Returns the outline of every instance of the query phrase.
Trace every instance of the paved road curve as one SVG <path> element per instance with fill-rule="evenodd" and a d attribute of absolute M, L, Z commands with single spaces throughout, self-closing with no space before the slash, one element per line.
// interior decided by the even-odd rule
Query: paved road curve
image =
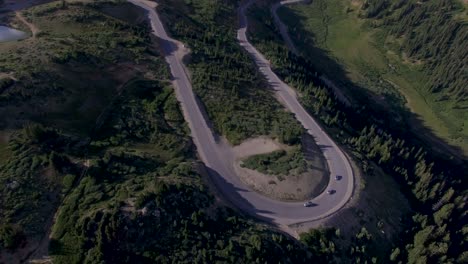
<path fill-rule="evenodd" d="M 218 143 L 208 125 L 197 102 L 180 56 L 176 56 L 177 47 L 176 41 L 168 36 L 155 10 L 142 0 L 127 0 L 147 10 L 155 36 L 161 39 L 161 43 L 174 80 L 176 94 L 184 113 L 185 118 L 189 125 L 195 145 L 201 159 L 205 164 L 210 174 L 211 179 L 226 199 L 245 212 L 273 223 L 285 225 L 316 220 L 329 215 L 341 208 L 352 195 L 353 177 L 350 165 L 340 150 L 305 111 L 296 99 L 294 91 L 283 83 L 278 78 L 271 70 L 263 56 L 256 51 L 254 47 L 247 42 L 245 37 L 246 21 L 244 13 L 245 7 L 241 10 L 241 28 L 237 34 L 242 44 L 254 57 L 260 69 L 276 87 L 279 94 L 292 112 L 296 113 L 297 118 L 318 140 L 318 144 L 322 145 L 325 156 L 328 160 L 331 173 L 343 176 L 342 180 L 336 182 L 332 176 L 328 187 L 337 190 L 335 194 L 331 195 L 324 193 L 312 200 L 317 206 L 305 208 L 302 203 L 295 203 L 276 201 L 263 196 L 249 189 L 236 175 L 232 167 L 233 154 Z"/>

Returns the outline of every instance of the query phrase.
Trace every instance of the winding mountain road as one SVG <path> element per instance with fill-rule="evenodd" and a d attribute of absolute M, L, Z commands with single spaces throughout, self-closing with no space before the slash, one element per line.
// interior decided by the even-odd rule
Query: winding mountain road
<path fill-rule="evenodd" d="M 353 174 L 350 164 L 341 150 L 320 127 L 298 102 L 295 91 L 280 80 L 272 71 L 267 61 L 248 41 L 246 36 L 247 20 L 244 12 L 251 2 L 239 8 L 240 20 L 240 28 L 237 36 L 241 46 L 245 48 L 252 56 L 261 71 L 273 87 L 288 109 L 295 114 L 298 119 L 310 134 L 314 136 L 318 144 L 322 149 L 327 160 L 331 175 L 328 188 L 337 191 L 331 195 L 325 192 L 312 200 L 315 206 L 311 207 L 304 207 L 302 202 L 284 202 L 271 199 L 261 195 L 247 187 L 235 173 L 232 165 L 234 156 L 231 149 L 221 142 L 217 142 L 216 138 L 209 126 L 194 94 L 179 52 L 180 46 L 177 41 L 168 36 L 154 7 L 150 2 L 142 0 L 127 0 L 130 2 L 147 10 L 153 31 L 153 34 L 159 38 L 174 81 L 176 96 L 181 105 L 186 120 L 191 130 L 192 137 L 200 157 L 207 169 L 213 182 L 226 199 L 241 210 L 258 218 L 281 225 L 286 225 L 317 220 L 330 215 L 342 208 L 352 195 L 354 182 Z M 343 178 L 338 181 L 334 180 L 334 175 L 339 175 Z"/>

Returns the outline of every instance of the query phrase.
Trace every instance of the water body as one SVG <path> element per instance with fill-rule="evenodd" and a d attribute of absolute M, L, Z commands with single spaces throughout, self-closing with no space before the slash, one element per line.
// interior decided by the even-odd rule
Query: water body
<path fill-rule="evenodd" d="M 17 30 L 9 27 L 4 26 L 0 26 L 0 43 L 3 42 L 13 41 L 23 39 L 27 37 L 29 35 L 28 34 L 22 31 Z"/>

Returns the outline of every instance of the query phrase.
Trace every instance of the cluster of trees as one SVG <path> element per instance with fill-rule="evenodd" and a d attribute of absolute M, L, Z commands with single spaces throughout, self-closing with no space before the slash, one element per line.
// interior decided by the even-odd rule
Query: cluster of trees
<path fill-rule="evenodd" d="M 314 253 L 314 260 L 320 263 L 333 263 L 337 262 L 354 263 L 388 263 L 390 259 L 385 259 L 379 258 L 373 254 L 375 245 L 373 242 L 373 237 L 365 227 L 363 227 L 354 233 L 353 232 L 350 241 L 345 241 L 344 238 L 339 229 L 331 228 L 317 229 L 313 229 L 300 235 L 300 241 L 305 244 L 310 251 Z"/>
<path fill-rule="evenodd" d="M 404 0 L 397 1 L 381 0 L 367 0 L 362 7 L 362 15 L 373 20 L 375 26 L 380 27 L 401 40 L 399 49 L 412 59 L 422 61 L 424 71 L 430 76 L 427 87 L 431 92 L 437 94 L 438 101 L 444 101 L 448 100 L 452 102 L 451 107 L 463 109 L 468 108 L 468 89 L 466 83 L 468 83 L 468 75 L 465 69 L 466 62 L 468 55 L 465 47 L 468 34 L 468 27 L 464 21 L 453 16 L 459 11 L 461 2 L 452 0 L 430 0 L 426 1 Z"/>
<path fill-rule="evenodd" d="M 465 206 L 466 193 L 462 186 L 467 186 L 463 171 L 466 165 L 438 156 L 420 143 L 417 138 L 392 125 L 392 118 L 377 109 L 367 108 L 363 106 L 352 108 L 346 106 L 339 102 L 333 92 L 318 78 L 319 74 L 305 58 L 299 57 L 287 51 L 276 31 L 266 27 L 261 27 L 263 39 L 257 33 L 250 34 L 251 39 L 274 64 L 276 73 L 301 92 L 303 103 L 308 110 L 327 127 L 335 132 L 331 135 L 343 144 L 356 151 L 363 161 L 373 161 L 381 166 L 389 174 L 395 177 L 411 193 L 407 193 L 417 208 L 416 219 L 426 219 L 423 226 L 413 221 L 408 231 L 409 234 L 391 257 L 398 261 L 414 263 L 419 259 L 427 263 L 448 261 L 462 263 L 466 261 L 467 252 L 461 254 L 466 246 L 466 234 L 464 225 L 466 221 Z M 256 25 L 261 25 L 259 21 L 272 20 L 269 16 L 259 17 L 257 12 L 252 12 L 252 20 L 257 20 Z"/>
<path fill-rule="evenodd" d="M 0 217 L 1 221 L 0 230 L 0 249 L 14 249 L 18 247 L 25 236 L 33 236 L 40 235 L 45 232 L 43 224 L 50 218 L 56 209 L 62 194 L 62 181 L 65 174 L 74 173 L 78 170 L 65 154 L 65 150 L 78 143 L 56 131 L 36 124 L 31 124 L 13 136 L 8 145 L 9 150 L 11 154 L 6 161 L 1 161 L 0 172 L 0 185 L 4 187 L 0 188 Z"/>
<path fill-rule="evenodd" d="M 361 131 L 359 136 L 350 138 L 348 142 L 353 148 L 362 153 L 369 159 L 375 161 L 383 167 L 398 175 L 412 190 L 416 198 L 421 202 L 426 203 L 434 204 L 438 202 L 444 192 L 452 193 L 453 189 L 449 188 L 444 181 L 449 180 L 447 174 L 451 171 L 441 168 L 434 168 L 434 161 L 429 162 L 426 152 L 421 148 L 417 148 L 413 146 L 408 146 L 404 139 L 397 138 L 393 138 L 392 135 L 382 130 L 376 129 L 376 126 L 371 126 L 370 128 L 366 127 Z M 454 178 L 454 183 L 461 183 L 461 179 Z"/>
<path fill-rule="evenodd" d="M 7 249 L 8 250 L 14 249 L 20 245 L 24 240 L 24 235 L 22 229 L 18 225 L 9 223 L 4 223 L 0 224 L 0 251 Z"/>
<path fill-rule="evenodd" d="M 339 249 L 334 241 L 339 238 L 339 230 L 332 228 L 328 228 L 324 229 L 312 229 L 308 232 L 300 233 L 300 241 L 306 245 L 311 251 L 315 252 L 315 259 L 317 263 L 330 263 L 334 261 L 334 257 Z"/>
<path fill-rule="evenodd" d="M 262 77 L 256 69 L 251 59 L 238 44 L 235 37 L 236 11 L 237 1 L 218 1 L 204 0 L 202 1 L 161 1 L 159 8 L 173 37 L 188 45 L 191 50 L 191 57 L 188 66 L 192 75 L 192 84 L 197 95 L 201 98 L 216 131 L 226 136 L 231 143 L 237 144 L 247 138 L 260 135 L 269 135 L 289 144 L 299 143 L 302 132 L 302 126 L 288 113 L 283 108 L 272 95 Z"/>
<path fill-rule="evenodd" d="M 243 160 L 242 166 L 251 169 L 257 170 L 263 173 L 273 175 L 297 175 L 307 171 L 307 162 L 300 148 L 296 147 L 294 149 L 286 151 L 284 150 L 275 151 L 270 153 L 264 154 L 255 155 Z"/>
<path fill-rule="evenodd" d="M 64 240 L 53 240 L 51 247 L 55 263 L 213 263 L 218 262 L 239 263 L 267 263 L 279 261 L 286 263 L 307 263 L 307 253 L 291 240 L 277 233 L 264 232 L 259 226 L 239 216 L 230 209 L 211 207 L 213 200 L 200 185 L 196 184 L 188 178 L 184 178 L 184 183 L 174 184 L 163 181 L 155 182 L 153 191 L 147 193 L 143 193 L 144 197 L 137 211 L 124 213 L 118 208 L 108 208 L 104 210 L 95 210 L 79 219 L 72 232 L 78 236 L 74 241 L 80 245 L 66 251 L 67 255 L 62 254 L 70 245 L 64 244 Z"/>
<path fill-rule="evenodd" d="M 97 133 L 91 145 L 98 149 L 104 147 L 115 146 L 119 146 L 133 142 L 146 141 L 152 144 L 158 143 L 163 150 L 175 153 L 171 156 L 176 156 L 178 152 L 188 151 L 187 145 L 182 149 L 177 148 L 175 143 L 183 142 L 187 143 L 187 139 L 181 138 L 186 134 L 186 129 L 182 122 L 184 120 L 174 96 L 173 90 L 167 82 L 143 80 L 137 79 L 126 85 L 124 91 L 116 102 L 117 106 L 113 110 L 107 117 L 109 119 Z M 129 101 L 127 98 L 133 98 Z M 165 138 L 162 141 L 160 137 Z"/>
<path fill-rule="evenodd" d="M 117 19 L 110 18 L 96 9 L 103 5 L 92 4 L 84 5 L 80 3 L 72 3 L 67 11 L 68 15 L 61 17 L 61 23 L 82 26 L 87 29 L 93 26 L 93 30 L 87 30 L 72 36 L 76 41 L 89 44 L 85 46 L 74 43 L 70 43 L 62 42 L 62 44 L 69 44 L 61 47 L 50 57 L 51 61 L 56 63 L 63 64 L 70 61 L 92 64 L 112 63 L 124 57 L 135 59 L 137 61 L 143 58 L 144 53 L 148 48 L 146 44 L 150 41 L 149 28 L 141 25 L 133 25 Z M 121 51 L 118 53 L 114 52 L 117 49 Z M 97 29 L 94 25 L 99 25 Z M 36 12 L 33 16 L 37 17 Z M 41 34 L 47 34 L 47 31 Z"/>

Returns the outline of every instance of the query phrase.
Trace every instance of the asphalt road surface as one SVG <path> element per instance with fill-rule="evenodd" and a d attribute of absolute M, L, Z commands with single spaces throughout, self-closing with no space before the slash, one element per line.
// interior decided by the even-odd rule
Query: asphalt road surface
<path fill-rule="evenodd" d="M 192 133 L 192 137 L 200 157 L 205 164 L 213 182 L 226 199 L 241 210 L 258 218 L 281 225 L 287 225 L 302 222 L 312 221 L 323 218 L 332 214 L 344 206 L 351 196 L 353 191 L 353 174 L 349 163 L 342 152 L 298 102 L 294 91 L 280 80 L 272 71 L 266 59 L 248 42 L 245 34 L 246 28 L 245 5 L 240 10 L 240 28 L 238 32 L 238 38 L 241 45 L 253 56 L 260 70 L 268 79 L 291 112 L 295 113 L 297 118 L 315 139 L 324 152 L 331 174 L 330 181 L 327 189 L 332 189 L 337 191 L 331 195 L 325 192 L 312 200 L 314 207 L 304 207 L 302 202 L 284 202 L 271 199 L 257 193 L 242 183 L 235 173 L 232 166 L 233 154 L 224 144 L 218 143 L 215 136 L 209 126 L 193 92 L 191 84 L 180 57 L 177 53 L 178 46 L 176 41 L 168 36 L 155 10 L 142 0 L 127 0 L 147 10 L 151 23 L 153 34 L 159 38 L 174 81 L 176 94 Z M 339 175 L 343 178 L 337 182 L 334 175 Z"/>

